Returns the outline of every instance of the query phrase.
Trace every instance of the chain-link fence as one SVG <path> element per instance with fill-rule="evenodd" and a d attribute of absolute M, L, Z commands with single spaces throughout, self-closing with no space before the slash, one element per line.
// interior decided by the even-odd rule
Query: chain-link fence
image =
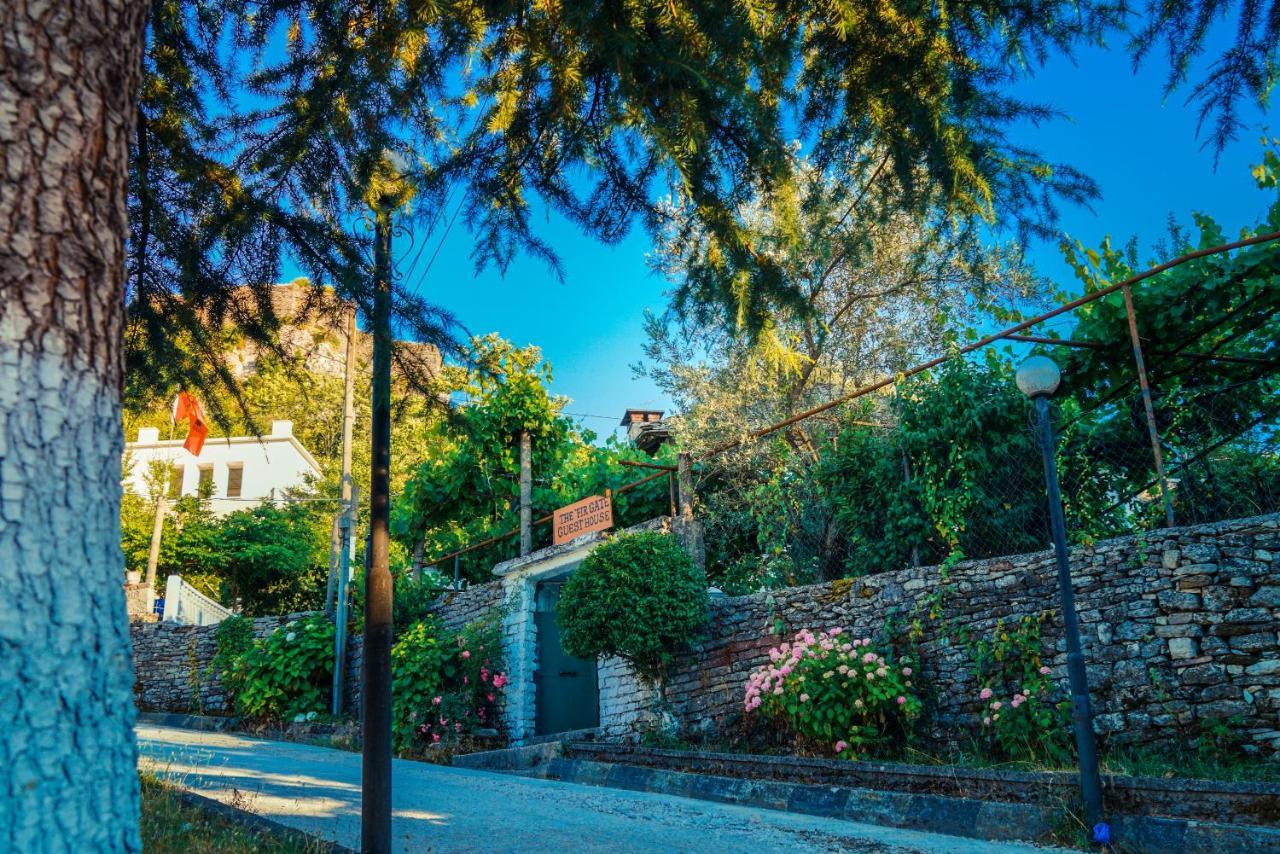
<path fill-rule="evenodd" d="M 1034 320 L 840 401 L 702 454 L 698 496 L 713 582 L 734 593 L 972 558 L 986 558 L 1045 549 L 1049 543 L 1043 462 L 1033 404 L 1015 386 L 1016 365 L 1033 353 L 1047 354 L 1062 368 L 1062 383 L 1050 406 L 1069 537 L 1079 543 L 1170 525 L 1194 524 L 1280 511 L 1280 383 L 1276 317 L 1259 305 L 1220 305 L 1212 315 L 1192 312 L 1175 340 L 1140 333 L 1143 317 L 1124 287 L 1081 300 L 1072 313 L 1054 313 L 1071 321 L 1066 337 L 1036 336 Z"/>

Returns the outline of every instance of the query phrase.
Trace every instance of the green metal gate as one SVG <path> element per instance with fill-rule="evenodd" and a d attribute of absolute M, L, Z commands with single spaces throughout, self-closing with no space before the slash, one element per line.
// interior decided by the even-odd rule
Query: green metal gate
<path fill-rule="evenodd" d="M 599 698 L 596 663 L 571 656 L 561 647 L 561 629 L 555 617 L 555 609 L 564 581 L 541 582 L 536 589 L 534 618 L 537 635 L 538 667 L 534 674 L 536 689 L 536 734 L 543 735 L 596 727 L 599 723 Z"/>

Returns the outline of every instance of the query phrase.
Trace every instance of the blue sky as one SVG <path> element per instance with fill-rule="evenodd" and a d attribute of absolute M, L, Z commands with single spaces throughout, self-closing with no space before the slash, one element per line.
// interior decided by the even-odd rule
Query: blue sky
<path fill-rule="evenodd" d="M 1163 100 L 1164 65 L 1154 60 L 1135 75 L 1124 52 L 1095 48 L 1079 53 L 1074 63 L 1058 57 L 1014 91 L 1022 97 L 1047 103 L 1071 116 L 1038 129 L 1018 127 L 1014 140 L 1035 147 L 1050 159 L 1075 165 L 1098 182 L 1104 195 L 1091 209 L 1064 208 L 1061 224 L 1067 234 L 1093 246 L 1108 234 L 1121 241 L 1136 233 L 1143 238 L 1144 259 L 1151 253 L 1151 241 L 1161 236 L 1171 212 L 1188 222 L 1192 210 L 1213 214 L 1231 233 L 1260 217 L 1267 201 L 1250 180 L 1249 166 L 1260 159 L 1263 116 L 1255 110 L 1245 114 L 1253 127 L 1222 152 L 1215 172 L 1213 155 L 1196 136 L 1196 107 L 1184 105 L 1185 91 Z M 561 253 L 565 276 L 561 283 L 538 260 L 518 259 L 504 276 L 491 269 L 476 275 L 469 259 L 470 241 L 460 222 L 447 235 L 420 293 L 452 310 L 473 334 L 495 331 L 518 344 L 537 344 L 554 366 L 553 391 L 573 399 L 566 411 L 585 415 L 581 422 L 603 436 L 610 433 L 625 407 L 667 408 L 668 402 L 652 384 L 634 377 L 630 366 L 641 357 L 643 310 L 663 310 L 670 285 L 649 273 L 645 259 L 650 240 L 638 226 L 620 245 L 607 247 L 580 235 L 573 226 L 551 215 L 541 233 Z M 1062 286 L 1072 282 L 1053 244 L 1028 247 L 1035 266 Z M 435 252 L 434 241 L 423 255 Z"/>

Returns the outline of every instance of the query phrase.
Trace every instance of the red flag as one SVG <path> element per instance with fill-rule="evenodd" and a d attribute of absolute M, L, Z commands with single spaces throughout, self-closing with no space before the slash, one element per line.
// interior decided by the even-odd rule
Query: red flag
<path fill-rule="evenodd" d="M 205 421 L 201 406 L 196 398 L 186 391 L 181 391 L 175 400 L 173 410 L 173 418 L 176 423 L 188 419 L 190 423 L 189 431 L 183 447 L 195 456 L 199 456 L 208 433 L 208 427 Z"/>

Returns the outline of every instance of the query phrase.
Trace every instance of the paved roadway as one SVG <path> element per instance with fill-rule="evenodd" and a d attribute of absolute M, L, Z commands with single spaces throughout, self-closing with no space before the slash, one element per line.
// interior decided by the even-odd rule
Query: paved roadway
<path fill-rule="evenodd" d="M 393 833 L 398 850 L 409 852 L 611 852 L 819 852 L 840 851 L 888 853 L 911 852 L 1044 852 L 1032 846 L 1002 844 L 669 796 L 625 791 L 396 760 L 393 769 Z M 199 732 L 144 724 L 137 727 L 141 764 L 193 791 L 244 808 L 351 848 L 359 847 L 360 755 L 313 746 L 256 739 L 234 734 Z"/>

